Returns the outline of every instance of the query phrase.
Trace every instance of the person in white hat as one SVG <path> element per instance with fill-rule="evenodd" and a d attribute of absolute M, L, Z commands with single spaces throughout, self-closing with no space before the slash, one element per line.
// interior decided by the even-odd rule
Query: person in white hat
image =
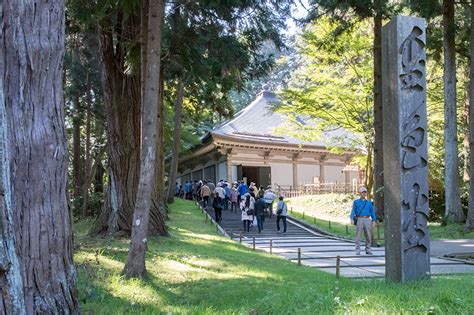
<path fill-rule="evenodd" d="M 350 217 L 351 223 L 356 225 L 356 229 L 355 246 L 356 255 L 360 255 L 360 240 L 362 232 L 365 231 L 366 233 L 366 244 L 365 251 L 367 255 L 372 255 L 371 246 L 371 229 L 373 222 L 376 222 L 376 217 L 374 207 L 371 201 L 367 199 L 367 189 L 364 187 L 360 187 L 359 192 L 360 198 L 354 201 Z"/>

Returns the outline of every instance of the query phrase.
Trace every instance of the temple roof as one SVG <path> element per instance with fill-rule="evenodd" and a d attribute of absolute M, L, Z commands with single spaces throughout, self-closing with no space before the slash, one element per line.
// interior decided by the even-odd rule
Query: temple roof
<path fill-rule="evenodd" d="M 321 140 L 307 141 L 283 134 L 281 129 L 287 122 L 285 115 L 274 111 L 271 106 L 279 102 L 276 94 L 264 88 L 264 89 L 253 102 L 239 112 L 232 118 L 221 123 L 208 133 L 203 139 L 205 141 L 211 136 L 223 136 L 227 138 L 235 138 L 236 141 L 243 141 L 248 140 L 254 142 L 256 141 L 269 142 L 276 144 L 280 143 L 290 145 L 305 145 L 323 147 L 328 145 Z M 342 129 L 338 129 L 329 133 L 325 133 L 325 136 L 342 136 L 348 133 Z M 308 123 L 302 117 L 295 117 L 302 124 Z M 279 126 L 280 130 L 276 131 Z"/>

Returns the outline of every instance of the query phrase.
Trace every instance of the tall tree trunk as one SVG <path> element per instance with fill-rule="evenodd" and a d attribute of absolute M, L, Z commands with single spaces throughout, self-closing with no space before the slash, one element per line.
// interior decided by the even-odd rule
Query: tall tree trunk
<path fill-rule="evenodd" d="M 455 48 L 455 34 L 454 11 L 454 0 L 443 0 L 443 18 L 444 40 L 444 109 L 445 121 L 444 128 L 445 156 L 445 220 L 448 222 L 455 222 L 460 223 L 464 221 L 464 215 L 461 208 L 460 193 L 460 181 L 459 177 L 457 127 L 456 85 Z"/>
<path fill-rule="evenodd" d="M 11 206 L 11 190 L 9 160 L 9 153 L 6 117 L 6 109 L 4 99 L 3 89 L 4 65 L 2 64 L 0 80 L 0 180 L 0 277 L 0 314 L 26 314 L 20 262 L 16 250 L 15 225 L 13 221 L 13 210 Z M 3 51 L 0 51 L 1 61 L 4 58 Z"/>
<path fill-rule="evenodd" d="M 157 88 L 160 78 L 161 26 L 164 14 L 164 5 L 163 0 L 159 0 L 150 2 L 149 7 L 147 38 L 147 63 L 145 81 L 144 101 L 142 115 L 142 129 L 141 164 L 139 184 L 135 206 L 133 220 L 131 245 L 126 264 L 124 268 L 124 274 L 128 277 L 142 277 L 146 276 L 145 256 L 146 250 L 149 217 L 152 200 L 156 162 L 156 140 L 159 92 Z"/>
<path fill-rule="evenodd" d="M 161 192 L 162 186 L 159 184 L 163 182 L 164 148 L 162 144 L 164 140 L 164 74 L 163 67 L 160 67 L 160 72 L 158 88 L 158 104 L 157 118 L 156 155 L 154 185 L 152 196 L 152 202 L 150 214 L 150 226 L 155 227 L 149 231 L 150 235 L 168 236 L 167 228 L 165 223 L 167 216 L 163 193 Z M 142 83 L 144 88 L 147 60 L 147 50 L 148 36 L 147 27 L 142 27 L 142 40 L 143 42 L 141 51 L 142 57 Z M 148 20 L 149 0 L 143 0 L 142 9 L 142 26 L 148 25 Z M 142 99 L 143 99 L 145 91 L 142 87 Z"/>
<path fill-rule="evenodd" d="M 103 69 L 103 82 L 104 98 L 107 126 L 107 147 L 109 163 L 109 182 L 104 210 L 99 216 L 90 233 L 119 234 L 125 234 L 130 235 L 132 228 L 133 211 L 137 193 L 140 168 L 140 141 L 141 133 L 140 124 L 141 96 L 140 71 L 129 73 L 126 64 L 125 58 L 127 54 L 126 50 L 132 43 L 136 43 L 140 36 L 140 15 L 125 16 L 119 11 L 116 18 L 106 20 L 100 30 L 99 40 L 101 55 L 101 62 Z M 149 226 L 149 235 L 159 235 L 164 222 L 151 220 Z M 117 38 L 118 44 L 113 38 Z M 114 28 L 113 19 L 116 23 Z"/>
<path fill-rule="evenodd" d="M 79 98 L 77 94 L 73 100 L 73 144 L 72 142 L 73 148 L 73 185 L 74 207 L 76 214 L 80 214 L 78 211 L 81 200 L 83 180 L 82 176 L 83 172 L 81 150 L 81 122 Z"/>
<path fill-rule="evenodd" d="M 469 93 L 470 84 L 469 80 L 467 80 L 465 89 L 465 93 L 463 109 L 462 122 L 462 129 L 464 134 L 463 145 L 463 151 L 462 153 L 464 157 L 463 174 L 463 182 L 468 183 L 470 178 L 469 174 L 470 170 L 470 164 L 469 160 L 470 152 L 469 145 L 470 141 L 469 124 L 470 106 L 470 102 L 469 98 L 470 92 Z M 467 72 L 466 77 L 470 76 Z M 470 71 L 466 68 L 466 72 Z"/>
<path fill-rule="evenodd" d="M 470 45 L 470 52 L 471 56 L 470 61 L 470 70 L 469 103 L 470 107 L 469 114 L 469 133 L 470 135 L 469 142 L 470 156 L 469 154 L 470 164 L 469 172 L 470 174 L 470 179 L 474 179 L 474 167 L 471 166 L 474 165 L 474 109 L 473 111 L 474 105 L 474 5 L 471 3 L 471 22 Z M 467 219 L 465 223 L 465 228 L 469 230 L 474 230 L 474 180 L 469 180 L 469 189 L 468 210 Z"/>
<path fill-rule="evenodd" d="M 183 100 L 184 88 L 184 82 L 180 77 L 177 87 L 176 93 L 175 112 L 174 121 L 173 140 L 170 167 L 168 179 L 167 202 L 170 203 L 174 202 L 175 186 L 177 175 L 179 157 L 179 153 L 181 137 L 181 117 Z"/>
<path fill-rule="evenodd" d="M 91 138 L 91 108 L 92 104 L 91 95 L 91 87 L 89 77 L 87 74 L 87 90 L 86 103 L 87 107 L 86 114 L 86 133 L 85 146 L 84 169 L 84 174 L 82 192 L 83 201 L 82 204 L 82 216 L 83 218 L 87 217 L 88 213 L 89 193 L 89 189 L 92 181 L 93 175 L 91 172 L 92 165 Z"/>
<path fill-rule="evenodd" d="M 105 170 L 102 164 L 102 162 L 100 158 L 97 162 L 97 167 L 94 178 L 94 192 L 97 193 L 102 193 L 104 192 L 103 183 L 103 179 L 105 172 Z"/>
<path fill-rule="evenodd" d="M 103 68 L 103 79 L 104 99 L 107 128 L 107 147 L 109 163 L 109 181 L 106 206 L 99 217 L 92 232 L 97 233 L 113 234 L 120 231 L 128 235 L 131 231 L 134 205 L 138 184 L 139 171 L 140 121 L 140 79 L 138 75 L 125 73 L 123 58 L 126 52 L 114 52 L 111 24 L 100 31 L 101 60 Z M 130 40 L 136 39 L 137 35 L 134 30 L 138 25 L 136 17 L 131 16 L 126 25 L 121 25 L 123 36 L 128 35 Z"/>
<path fill-rule="evenodd" d="M 382 93 L 381 89 L 382 71 L 382 42 L 381 38 L 382 18 L 381 14 L 377 13 L 374 18 L 374 35 L 373 46 L 374 68 L 374 128 L 375 132 L 374 143 L 374 200 L 376 209 L 379 213 L 383 213 L 384 206 L 383 189 L 384 182 L 383 169 L 383 128 L 382 124 L 383 120 L 382 113 Z"/>
<path fill-rule="evenodd" d="M 7 256 L 9 262 L 7 270 L 0 270 L 0 306 L 0 313 L 39 314 L 62 314 L 79 313 L 76 289 L 76 272 L 74 268 L 71 220 L 67 199 L 67 141 L 64 121 L 62 68 L 64 52 L 65 1 L 57 0 L 39 2 L 8 0 L 3 2 L 3 19 L 0 55 L 0 68 L 5 101 L 0 108 L 2 141 L 1 160 L 3 199 L 2 219 L 7 225 L 3 231 L 6 235 L 8 253 L 12 254 L 13 246 L 16 254 Z"/>
<path fill-rule="evenodd" d="M 164 99 L 164 79 L 163 68 L 161 68 L 160 73 L 159 92 L 157 124 L 157 143 L 156 141 L 157 151 L 155 173 L 155 181 L 153 193 L 153 201 L 150 222 L 154 222 L 159 227 L 157 235 L 166 236 L 168 235 L 165 223 L 165 220 L 168 218 L 167 213 L 167 209 L 165 201 L 164 184 L 164 126 L 165 122 Z"/>

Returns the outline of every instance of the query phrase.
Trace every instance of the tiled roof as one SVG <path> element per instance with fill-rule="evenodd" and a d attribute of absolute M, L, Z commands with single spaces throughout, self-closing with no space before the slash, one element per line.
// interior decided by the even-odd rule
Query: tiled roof
<path fill-rule="evenodd" d="M 239 112 L 232 118 L 223 122 L 214 128 L 209 135 L 221 135 L 242 140 L 246 139 L 254 141 L 260 141 L 278 143 L 283 143 L 297 145 L 306 145 L 326 147 L 326 143 L 320 140 L 308 141 L 295 138 L 289 135 L 282 134 L 281 127 L 285 125 L 287 119 L 283 114 L 273 111 L 272 106 L 279 101 L 275 93 L 264 89 L 253 102 Z M 347 134 L 342 128 L 325 134 L 328 136 L 341 136 Z M 297 117 L 298 122 L 305 124 L 305 120 L 301 117 Z M 281 130 L 276 131 L 279 126 Z"/>

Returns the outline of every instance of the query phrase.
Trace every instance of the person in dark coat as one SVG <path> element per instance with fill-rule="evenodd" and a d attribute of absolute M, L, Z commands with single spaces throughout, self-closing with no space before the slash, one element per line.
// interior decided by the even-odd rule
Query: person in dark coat
<path fill-rule="evenodd" d="M 264 198 L 258 198 L 255 204 L 254 210 L 257 221 L 258 233 L 262 233 L 261 232 L 263 229 L 264 216 L 265 214 L 266 204 Z"/>

